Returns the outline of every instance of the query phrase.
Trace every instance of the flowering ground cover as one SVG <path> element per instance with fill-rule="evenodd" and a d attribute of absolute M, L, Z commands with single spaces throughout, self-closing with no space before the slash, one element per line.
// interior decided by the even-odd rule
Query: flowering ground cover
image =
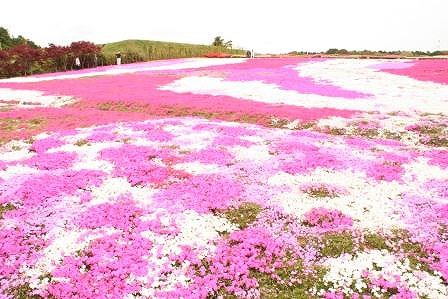
<path fill-rule="evenodd" d="M 244 60 L 223 58 L 172 60 L 0 81 L 0 239 L 0 298 L 447 298 L 448 292 L 448 79 L 444 60 L 403 61 L 281 58 Z"/>

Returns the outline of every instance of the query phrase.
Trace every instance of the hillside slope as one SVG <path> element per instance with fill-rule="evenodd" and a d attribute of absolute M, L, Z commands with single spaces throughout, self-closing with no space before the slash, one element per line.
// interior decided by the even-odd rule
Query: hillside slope
<path fill-rule="evenodd" d="M 108 59 L 113 59 L 116 52 L 122 52 L 124 61 L 128 60 L 135 61 L 176 58 L 205 56 L 204 55 L 211 52 L 221 52 L 238 55 L 244 54 L 245 50 L 232 50 L 219 47 L 204 45 L 180 43 L 156 41 L 144 40 L 126 40 L 117 42 L 105 44 L 102 49 L 103 55 Z"/>

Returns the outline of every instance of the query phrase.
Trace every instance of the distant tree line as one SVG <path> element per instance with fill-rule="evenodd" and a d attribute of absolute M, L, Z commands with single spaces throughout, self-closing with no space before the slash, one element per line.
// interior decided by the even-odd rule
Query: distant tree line
<path fill-rule="evenodd" d="M 39 47 L 36 44 L 20 35 L 18 37 L 14 37 L 10 36 L 8 30 L 2 27 L 0 27 L 0 50 L 3 50 L 8 49 L 14 47 L 18 45 L 25 44 L 25 43 L 30 45 L 31 47 L 35 48 Z"/>
<path fill-rule="evenodd" d="M 425 51 L 427 52 L 421 51 L 380 51 L 362 50 L 360 51 L 356 50 L 352 50 L 333 48 L 331 48 L 324 52 L 317 52 L 295 51 L 290 52 L 287 54 L 294 55 L 308 55 L 312 54 L 341 55 L 347 55 L 370 56 L 405 56 L 410 57 L 431 56 L 448 55 L 448 51 Z"/>
<path fill-rule="evenodd" d="M 82 41 L 74 42 L 67 46 L 62 46 L 50 44 L 46 47 L 40 47 L 30 40 L 20 35 L 16 37 L 10 35 L 7 29 L 0 27 L 0 78 L 28 75 L 51 72 L 66 71 L 81 68 L 87 68 L 99 66 L 115 64 L 116 62 L 115 54 L 120 51 L 122 58 L 122 63 L 130 63 L 150 60 L 186 57 L 208 56 L 209 57 L 226 57 L 235 54 L 243 54 L 244 51 L 237 49 L 232 49 L 232 41 L 226 41 L 220 36 L 215 37 L 211 46 L 180 44 L 173 43 L 155 42 L 149 45 L 143 43 L 130 48 L 126 46 L 116 48 L 111 45 L 99 45 L 86 41 Z M 79 58 L 80 65 L 76 66 L 76 58 Z"/>
<path fill-rule="evenodd" d="M 334 54 L 341 55 L 380 55 L 378 56 L 385 55 L 392 55 L 415 56 L 431 56 L 448 55 L 448 51 L 425 51 L 427 52 L 419 51 L 373 51 L 369 50 L 355 51 L 351 51 L 344 49 L 331 48 L 325 52 L 325 54 L 334 55 Z"/>
<path fill-rule="evenodd" d="M 38 46 L 33 42 L 21 36 L 15 37 L 9 35 L 8 31 L 4 28 L 0 26 L 0 77 L 4 78 L 9 77 L 27 75 L 48 72 L 64 71 L 76 69 L 75 60 L 78 56 L 80 63 L 79 68 L 93 67 L 105 64 L 105 60 L 101 53 L 101 47 L 90 42 L 84 41 L 73 42 L 68 46 L 59 46 L 51 44 L 47 47 L 42 48 Z"/>

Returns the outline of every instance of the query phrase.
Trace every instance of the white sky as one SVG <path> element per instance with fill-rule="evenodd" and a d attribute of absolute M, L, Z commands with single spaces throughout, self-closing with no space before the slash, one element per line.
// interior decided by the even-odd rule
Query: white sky
<path fill-rule="evenodd" d="M 307 1 L 295 0 L 194 0 L 190 1 L 174 0 L 130 0 L 124 1 L 105 0 L 0 0 L 0 26 L 6 27 L 15 37 L 20 34 L 44 46 L 51 42 L 58 44 L 65 44 L 78 40 L 88 40 L 98 43 L 103 43 L 128 39 L 146 39 L 209 44 L 217 34 L 227 40 L 231 39 L 236 46 L 254 49 L 259 52 L 284 53 L 294 50 L 315 51 L 326 50 L 333 47 L 350 49 L 393 50 L 433 50 L 448 49 L 448 0 L 311 0 Z"/>

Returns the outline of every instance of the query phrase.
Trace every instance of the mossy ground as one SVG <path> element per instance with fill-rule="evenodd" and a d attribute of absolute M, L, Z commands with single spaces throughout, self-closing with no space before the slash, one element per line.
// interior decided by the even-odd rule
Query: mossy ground
<path fill-rule="evenodd" d="M 0 219 L 3 219 L 3 214 L 8 211 L 13 210 L 15 209 L 14 205 L 10 204 L 2 204 L 4 205 L 0 205 Z"/>
<path fill-rule="evenodd" d="M 232 223 L 237 225 L 241 230 L 247 227 L 256 220 L 258 214 L 262 211 L 262 207 L 255 203 L 250 202 L 246 202 L 242 204 L 237 208 L 232 208 L 225 211 L 222 214 L 228 221 Z"/>

